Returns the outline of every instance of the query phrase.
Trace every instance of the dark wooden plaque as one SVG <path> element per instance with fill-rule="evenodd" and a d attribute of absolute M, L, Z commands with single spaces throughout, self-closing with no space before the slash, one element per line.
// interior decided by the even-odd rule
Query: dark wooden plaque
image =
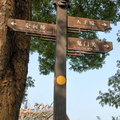
<path fill-rule="evenodd" d="M 76 29 L 80 29 L 80 31 L 104 31 L 109 28 L 110 28 L 110 22 L 109 21 L 99 20 L 85 18 L 77 17 L 68 16 L 68 29 L 70 30 L 74 30 L 75 32 Z"/>
<path fill-rule="evenodd" d="M 29 33 L 33 33 L 38 35 L 39 34 L 52 35 L 56 35 L 55 25 L 54 24 L 50 24 L 39 22 L 30 21 L 15 19 L 8 19 L 8 21 L 7 25 L 15 31 L 17 31 Z"/>
<path fill-rule="evenodd" d="M 112 42 L 108 42 L 95 40 L 90 40 L 77 38 L 73 38 L 69 37 L 68 40 L 68 49 L 70 50 L 81 51 L 94 52 L 105 53 L 111 51 L 113 49 Z"/>

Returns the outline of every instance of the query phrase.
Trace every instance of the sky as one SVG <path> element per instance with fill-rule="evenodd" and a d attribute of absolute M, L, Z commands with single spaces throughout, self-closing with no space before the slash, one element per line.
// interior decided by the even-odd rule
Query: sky
<path fill-rule="evenodd" d="M 97 116 L 98 116 L 103 120 L 112 120 L 110 116 L 120 116 L 120 108 L 118 109 L 111 107 L 107 105 L 103 107 L 100 105 L 98 100 L 96 101 L 97 96 L 99 95 L 99 91 L 101 90 L 103 92 L 107 92 L 108 88 L 108 78 L 115 74 L 118 68 L 116 66 L 116 61 L 120 59 L 120 53 L 119 55 L 120 49 L 120 43 L 117 42 L 117 38 L 116 34 L 118 30 L 119 28 L 120 30 L 120 23 L 116 26 L 110 25 L 114 29 L 109 33 L 105 34 L 104 32 L 99 32 L 98 34 L 101 39 L 106 37 L 107 41 L 113 42 L 113 50 L 109 52 L 110 55 L 105 59 L 105 63 L 101 69 L 97 70 L 90 70 L 85 72 L 79 73 L 69 70 L 69 65 L 67 61 L 67 70 L 66 68 L 67 74 L 67 106 L 66 104 L 67 110 L 67 115 L 69 116 L 70 120 L 97 120 Z M 32 78 L 35 79 L 35 87 L 33 88 L 29 88 L 28 91 L 28 103 L 29 103 L 32 108 L 36 102 L 40 104 L 42 103 L 46 105 L 46 104 L 50 104 L 53 102 L 54 74 L 54 73 L 44 76 L 46 75 L 41 75 L 39 74 L 38 65 L 38 55 L 39 54 L 35 53 L 31 55 L 30 54 L 30 58 L 28 72 L 28 76 L 34 77 Z"/>

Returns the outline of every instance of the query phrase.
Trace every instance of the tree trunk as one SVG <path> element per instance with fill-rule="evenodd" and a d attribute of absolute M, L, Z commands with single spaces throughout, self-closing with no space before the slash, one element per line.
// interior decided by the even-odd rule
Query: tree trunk
<path fill-rule="evenodd" d="M 18 120 L 19 112 L 19 111 L 24 93 L 26 82 L 27 73 L 29 57 L 29 51 L 30 41 L 30 37 L 25 35 L 25 33 L 21 33 L 12 31 L 11 29 L 6 26 L 6 25 L 8 18 L 22 19 L 26 20 L 30 20 L 31 16 L 31 0 L 0 0 L 0 120 Z"/>

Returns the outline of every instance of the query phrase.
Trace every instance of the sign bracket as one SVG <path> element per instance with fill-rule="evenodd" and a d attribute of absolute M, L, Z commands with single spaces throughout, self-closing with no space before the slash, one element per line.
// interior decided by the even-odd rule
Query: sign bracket
<path fill-rule="evenodd" d="M 26 35 L 33 36 L 40 37 L 41 40 L 54 41 L 55 43 L 56 39 L 56 36 L 48 35 L 41 34 L 37 34 L 26 32 Z"/>
<path fill-rule="evenodd" d="M 93 54 L 91 55 L 95 54 L 95 52 L 91 52 L 81 51 L 69 50 L 67 50 L 67 55 L 70 55 L 75 56 L 73 55 L 77 56 L 81 56 L 83 54 Z"/>

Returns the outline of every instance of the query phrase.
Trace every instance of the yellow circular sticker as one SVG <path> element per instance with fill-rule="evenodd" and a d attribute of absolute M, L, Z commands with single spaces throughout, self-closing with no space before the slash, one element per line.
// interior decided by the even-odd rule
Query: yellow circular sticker
<path fill-rule="evenodd" d="M 66 78 L 63 76 L 58 76 L 56 80 L 59 85 L 64 85 L 66 82 Z"/>

